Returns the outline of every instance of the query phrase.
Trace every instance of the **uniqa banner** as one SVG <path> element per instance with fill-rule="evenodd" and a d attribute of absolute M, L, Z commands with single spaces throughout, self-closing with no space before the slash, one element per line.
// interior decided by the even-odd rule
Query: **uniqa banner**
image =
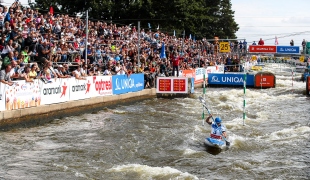
<path fill-rule="evenodd" d="M 213 85 L 217 84 L 218 85 L 233 85 L 240 86 L 244 85 L 244 74 L 216 74 L 210 73 L 208 79 L 208 84 Z M 251 75 L 247 74 L 246 77 L 246 85 L 249 86 L 254 86 L 254 75 Z"/>
<path fill-rule="evenodd" d="M 112 76 L 112 80 L 113 94 L 124 94 L 124 93 L 140 91 L 144 89 L 144 74 L 131 74 L 130 76 L 124 75 L 116 75 Z"/>

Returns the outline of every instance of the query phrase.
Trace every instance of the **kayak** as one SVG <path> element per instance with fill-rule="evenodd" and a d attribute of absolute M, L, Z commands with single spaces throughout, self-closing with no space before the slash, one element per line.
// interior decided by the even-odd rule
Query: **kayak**
<path fill-rule="evenodd" d="M 210 147 L 219 148 L 217 149 L 222 149 L 226 148 L 226 146 L 225 141 L 221 140 L 222 139 L 217 139 L 209 137 L 207 138 L 205 138 L 205 145 L 209 146 Z"/>

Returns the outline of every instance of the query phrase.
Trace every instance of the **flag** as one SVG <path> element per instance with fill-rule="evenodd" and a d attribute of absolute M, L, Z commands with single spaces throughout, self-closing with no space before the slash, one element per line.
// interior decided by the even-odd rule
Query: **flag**
<path fill-rule="evenodd" d="M 52 6 L 51 5 L 49 11 L 52 16 L 54 15 L 54 10 Z"/>
<path fill-rule="evenodd" d="M 275 38 L 275 45 L 276 45 L 280 44 L 278 43 L 278 39 L 276 35 Z"/>
<path fill-rule="evenodd" d="M 160 56 L 161 59 L 166 58 L 165 49 L 165 45 L 163 41 L 161 49 Z"/>
<path fill-rule="evenodd" d="M 193 40 L 195 42 L 196 42 L 195 37 L 194 35 Z"/>
<path fill-rule="evenodd" d="M 157 30 L 159 30 L 159 26 L 158 24 Z"/>
<path fill-rule="evenodd" d="M 151 26 L 149 22 L 148 24 L 148 28 L 151 29 Z"/>
<path fill-rule="evenodd" d="M 189 35 L 189 39 L 192 39 L 191 34 Z"/>
<path fill-rule="evenodd" d="M 174 32 L 173 36 L 175 37 L 175 29 Z"/>

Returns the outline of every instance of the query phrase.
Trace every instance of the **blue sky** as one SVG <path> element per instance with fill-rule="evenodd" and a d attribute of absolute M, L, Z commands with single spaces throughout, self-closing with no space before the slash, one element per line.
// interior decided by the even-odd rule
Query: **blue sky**
<path fill-rule="evenodd" d="M 238 38 L 242 39 L 246 39 L 248 43 L 252 43 L 253 41 L 257 41 L 261 38 L 265 39 L 265 44 L 270 45 L 274 45 L 275 37 L 276 35 L 278 38 L 279 45 L 289 45 L 290 40 L 293 39 L 295 43 L 295 45 L 300 46 L 303 39 L 310 41 L 310 0 L 231 0 L 232 8 L 235 12 L 235 19 L 238 24 L 240 28 L 237 34 Z M 12 4 L 15 0 L 3 0 L 6 6 Z M 23 5 L 27 5 L 29 0 L 19 0 Z M 31 0 L 32 2 L 35 0 Z"/>
<path fill-rule="evenodd" d="M 261 38 L 265 39 L 265 44 L 274 45 L 274 39 L 276 35 L 278 38 L 279 45 L 289 45 L 290 40 L 293 39 L 296 46 L 300 46 L 303 39 L 310 41 L 310 16 L 309 12 L 310 6 L 310 0 L 241 0 L 231 0 L 232 8 L 235 12 L 235 19 L 239 26 L 239 30 L 237 33 L 238 38 L 245 38 L 249 42 L 257 41 Z"/>

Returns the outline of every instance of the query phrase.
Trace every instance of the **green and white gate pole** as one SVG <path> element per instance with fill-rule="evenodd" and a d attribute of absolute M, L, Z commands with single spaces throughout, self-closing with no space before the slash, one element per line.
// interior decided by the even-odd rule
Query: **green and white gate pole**
<path fill-rule="evenodd" d="M 205 81 L 207 79 L 205 78 L 206 74 L 205 73 L 207 71 L 205 71 L 203 77 L 203 97 L 205 101 L 206 86 L 205 82 L 206 83 Z M 202 117 L 202 124 L 204 127 L 205 118 L 204 113 L 205 109 L 203 105 L 202 108 L 203 108 Z"/>
<path fill-rule="evenodd" d="M 244 86 L 243 90 L 244 94 L 243 99 L 243 127 L 245 124 L 245 119 L 246 115 L 245 111 L 246 101 L 246 78 L 247 80 L 246 75 L 245 65 L 246 63 L 244 65 Z"/>

